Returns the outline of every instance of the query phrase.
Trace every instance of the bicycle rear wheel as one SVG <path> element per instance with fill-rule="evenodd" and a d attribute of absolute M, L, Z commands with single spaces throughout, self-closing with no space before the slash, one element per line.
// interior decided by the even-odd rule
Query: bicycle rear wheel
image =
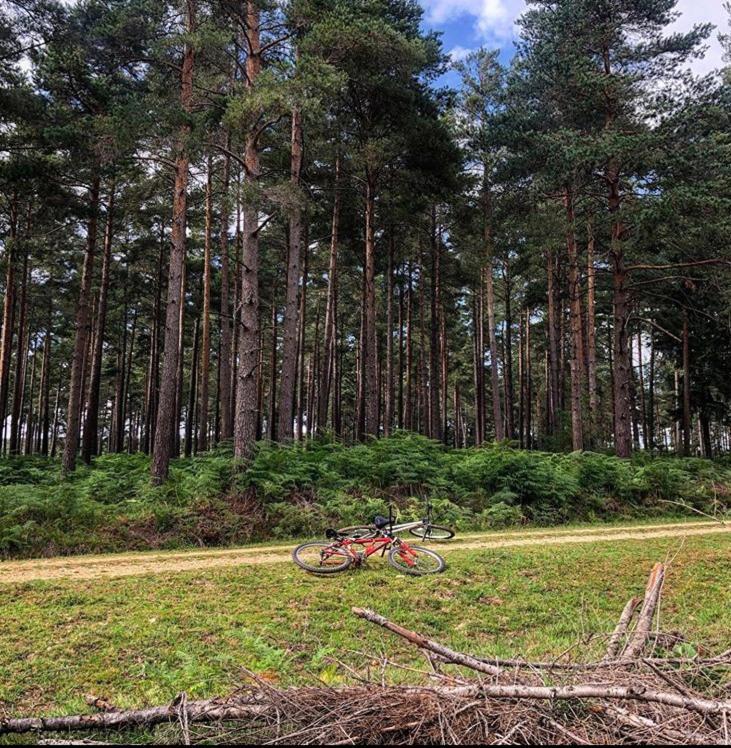
<path fill-rule="evenodd" d="M 353 560 L 352 556 L 345 550 L 331 543 L 321 542 L 309 542 L 301 545 L 294 549 L 292 556 L 294 562 L 301 568 L 311 573 L 318 574 L 332 574 L 342 572 L 349 568 Z"/>
<path fill-rule="evenodd" d="M 435 525 L 425 525 L 419 528 L 414 528 L 409 530 L 410 534 L 424 541 L 428 540 L 438 542 L 443 542 L 452 539 L 455 535 L 455 531 L 448 527 Z"/>
<path fill-rule="evenodd" d="M 405 546 L 399 545 L 392 548 L 388 556 L 388 561 L 391 566 L 401 572 L 409 575 L 418 576 L 440 573 L 446 569 L 446 562 L 440 555 L 426 548 L 415 546 Z"/>

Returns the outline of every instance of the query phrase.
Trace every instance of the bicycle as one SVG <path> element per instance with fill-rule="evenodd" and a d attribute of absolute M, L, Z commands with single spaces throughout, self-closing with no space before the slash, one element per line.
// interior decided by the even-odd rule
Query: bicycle
<path fill-rule="evenodd" d="M 427 500 L 427 515 L 421 520 L 394 525 L 391 517 L 391 533 L 396 534 L 406 532 L 424 541 L 446 542 L 455 536 L 455 531 L 449 527 L 433 524 L 432 519 L 432 505 Z M 338 529 L 337 532 L 355 537 L 368 538 L 375 530 L 374 525 L 357 525 Z"/>
<path fill-rule="evenodd" d="M 336 530 L 327 530 L 326 535 L 329 542 L 316 541 L 301 544 L 292 553 L 293 561 L 301 568 L 313 574 L 333 574 L 346 571 L 353 565 L 362 566 L 369 557 L 380 551 L 382 557 L 388 552 L 388 563 L 394 568 L 403 573 L 414 576 L 421 576 L 443 572 L 446 567 L 446 561 L 435 552 L 422 547 L 410 545 L 401 539 L 394 536 L 392 531 L 385 529 L 391 524 L 389 519 L 384 517 L 376 517 L 372 532 L 366 537 L 354 537 Z"/>

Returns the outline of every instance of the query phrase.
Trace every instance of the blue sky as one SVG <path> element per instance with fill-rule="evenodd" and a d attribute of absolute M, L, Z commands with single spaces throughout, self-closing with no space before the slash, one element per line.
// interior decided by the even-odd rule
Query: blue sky
<path fill-rule="evenodd" d="M 512 54 L 517 33 L 516 21 L 526 7 L 526 0 L 419 0 L 425 11 L 425 24 L 429 28 L 443 32 L 444 49 L 454 57 L 463 57 L 472 49 L 483 45 L 503 49 L 503 58 L 508 59 Z M 688 30 L 696 23 L 711 22 L 725 32 L 728 17 L 721 0 L 679 0 L 677 10 L 681 15 L 673 26 L 673 30 Z M 718 68 L 723 64 L 721 47 L 715 31 L 704 59 L 695 61 L 690 65 L 695 72 L 703 74 Z"/>

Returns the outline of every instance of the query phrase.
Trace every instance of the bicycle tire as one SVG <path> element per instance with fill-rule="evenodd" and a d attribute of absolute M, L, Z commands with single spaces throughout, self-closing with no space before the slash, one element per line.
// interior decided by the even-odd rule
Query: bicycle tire
<path fill-rule="evenodd" d="M 410 534 L 424 541 L 428 540 L 436 542 L 445 542 L 455 537 L 455 530 L 445 526 L 429 525 L 419 529 L 413 528 L 409 530 Z"/>
<path fill-rule="evenodd" d="M 417 546 L 408 546 L 410 550 L 415 552 L 417 556 L 428 557 L 437 564 L 434 567 L 425 569 L 416 567 L 403 562 L 403 546 L 394 546 L 388 554 L 388 561 L 391 566 L 400 572 L 413 576 L 422 576 L 440 573 L 446 569 L 446 561 L 437 553 L 429 549 Z"/>
<path fill-rule="evenodd" d="M 304 557 L 304 552 L 308 550 L 315 552 L 318 547 L 322 551 L 333 547 L 333 543 L 321 542 L 308 542 L 300 545 L 295 548 L 292 553 L 292 558 L 295 564 L 307 572 L 315 574 L 332 574 L 344 572 L 350 567 L 353 561 L 353 557 L 345 552 L 341 555 L 337 553 L 337 559 L 341 562 L 328 566 L 322 566 L 322 553 L 321 556 L 321 561 L 318 566 L 313 562 L 308 563 Z"/>

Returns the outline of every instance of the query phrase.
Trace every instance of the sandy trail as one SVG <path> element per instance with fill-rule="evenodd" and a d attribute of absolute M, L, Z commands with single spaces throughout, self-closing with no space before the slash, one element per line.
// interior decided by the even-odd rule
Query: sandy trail
<path fill-rule="evenodd" d="M 15 584 L 37 581 L 70 580 L 86 580 L 148 575 L 159 575 L 245 565 L 290 563 L 292 544 L 233 549 L 167 552 L 152 552 L 26 560 L 0 563 L 0 585 Z M 648 539 L 678 538 L 731 533 L 731 525 L 724 525 L 717 522 L 693 522 L 678 524 L 653 524 L 630 527 L 596 527 L 568 530 L 540 530 L 466 535 L 454 541 L 438 546 L 446 552 L 461 550 L 496 549 L 542 545 L 580 544 Z"/>

